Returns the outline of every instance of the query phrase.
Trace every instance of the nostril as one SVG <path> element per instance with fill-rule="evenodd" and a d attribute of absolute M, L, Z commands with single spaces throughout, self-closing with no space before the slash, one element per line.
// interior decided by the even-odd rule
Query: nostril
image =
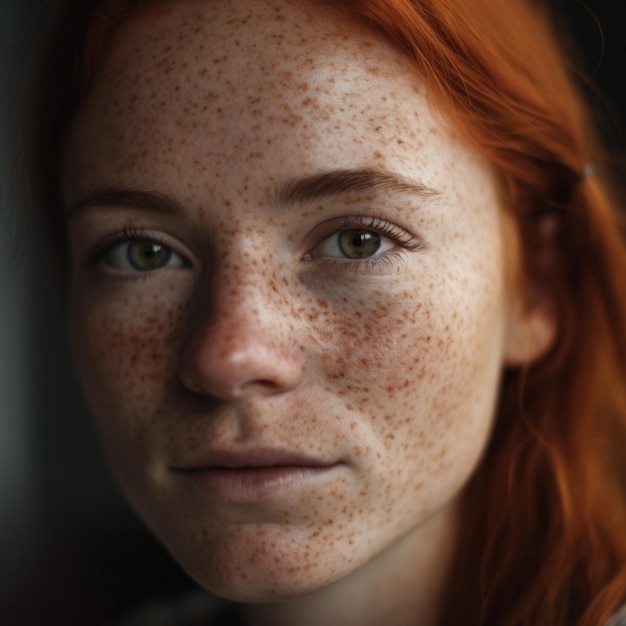
<path fill-rule="evenodd" d="M 262 379 L 258 380 L 254 380 L 247 383 L 242 386 L 242 391 L 253 388 L 257 388 L 261 391 L 272 392 L 276 391 L 280 389 L 280 385 L 275 381 L 267 379 Z"/>

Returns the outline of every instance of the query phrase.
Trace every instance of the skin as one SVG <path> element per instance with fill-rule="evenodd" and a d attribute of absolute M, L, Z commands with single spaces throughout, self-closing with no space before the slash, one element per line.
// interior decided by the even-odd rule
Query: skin
<path fill-rule="evenodd" d="M 491 431 L 502 364 L 528 361 L 544 350 L 551 333 L 544 317 L 527 309 L 505 262 L 505 248 L 515 249 L 515 237 L 499 198 L 499 185 L 488 164 L 456 140 L 441 115 L 435 114 L 409 61 L 377 35 L 339 15 L 281 0 L 237 0 L 226 3 L 181 2 L 157 9 L 123 27 L 116 37 L 106 64 L 73 123 L 62 169 L 72 260 L 72 323 L 78 369 L 115 475 L 133 506 L 191 576 L 212 592 L 250 604 L 245 617 L 252 624 L 323 624 L 437 623 L 442 590 L 456 535 L 462 527 L 458 504 L 464 486 L 478 464 Z M 240 452 L 266 446 L 304 453 L 334 465 L 328 473 L 249 501 L 233 502 L 216 497 L 176 468 L 189 466 L 216 449 Z M 287 198 L 286 185 L 331 170 L 390 172 L 418 185 L 385 184 L 321 197 Z M 154 239 L 176 252 L 164 267 L 135 273 L 125 264 L 127 230 L 137 239 Z M 370 259 L 341 258 L 336 233 L 347 228 L 383 233 L 382 246 Z M 106 187 L 140 193 L 105 196 L 96 193 Z M 160 211 L 144 194 L 159 194 Z"/>

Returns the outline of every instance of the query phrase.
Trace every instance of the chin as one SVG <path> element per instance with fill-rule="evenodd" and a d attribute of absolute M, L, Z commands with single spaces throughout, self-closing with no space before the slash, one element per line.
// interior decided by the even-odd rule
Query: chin
<path fill-rule="evenodd" d="M 308 576 L 297 576 L 286 574 L 278 574 L 269 567 L 261 568 L 251 568 L 246 572 L 239 568 L 225 567 L 218 565 L 207 572 L 200 572 L 186 568 L 187 573 L 202 587 L 214 595 L 238 603 L 267 603 L 288 600 L 308 595 L 321 590 L 335 582 L 326 575 L 317 577 L 314 571 Z"/>
<path fill-rule="evenodd" d="M 259 526 L 251 525 L 229 535 L 208 539 L 204 533 L 201 541 L 194 541 L 183 533 L 176 533 L 174 542 L 168 542 L 161 534 L 160 538 L 173 557 L 187 574 L 199 585 L 216 596 L 239 603 L 263 603 L 290 599 L 314 593 L 334 583 L 349 572 L 350 563 L 343 559 L 341 570 L 334 566 L 320 554 L 303 549 L 296 533 L 275 532 Z"/>

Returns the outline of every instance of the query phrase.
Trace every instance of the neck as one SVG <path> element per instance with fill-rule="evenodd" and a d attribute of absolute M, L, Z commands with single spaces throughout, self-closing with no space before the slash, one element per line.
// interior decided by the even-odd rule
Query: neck
<path fill-rule="evenodd" d="M 244 622 L 250 626 L 325 626 L 330 623 L 345 626 L 379 626 L 386 623 L 395 626 L 437 626 L 440 620 L 440 610 L 444 599 L 442 595 L 451 563 L 456 531 L 456 506 L 451 506 L 437 513 L 424 523 L 348 576 L 330 586 L 306 596 L 273 603 L 247 605 L 244 610 Z"/>

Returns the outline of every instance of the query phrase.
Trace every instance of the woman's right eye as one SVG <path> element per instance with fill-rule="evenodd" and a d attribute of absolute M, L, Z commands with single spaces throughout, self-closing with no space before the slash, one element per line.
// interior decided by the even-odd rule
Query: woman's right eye
<path fill-rule="evenodd" d="M 185 260 L 168 246 L 158 241 L 147 239 L 135 239 L 125 241 L 111 247 L 100 257 L 107 265 L 119 271 L 130 273 L 150 272 L 168 267 L 182 267 L 186 265 Z"/>

